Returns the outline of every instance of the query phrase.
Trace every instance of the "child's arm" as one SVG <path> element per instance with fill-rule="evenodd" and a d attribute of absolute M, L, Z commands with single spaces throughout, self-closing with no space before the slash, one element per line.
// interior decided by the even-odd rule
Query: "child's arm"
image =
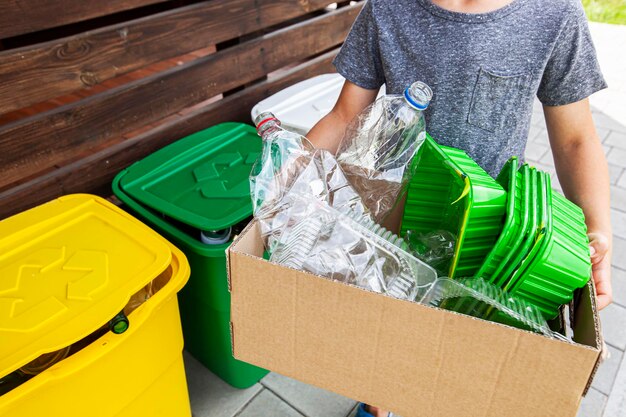
<path fill-rule="evenodd" d="M 611 255 L 612 237 L 610 215 L 610 192 L 608 168 L 605 156 L 593 123 L 588 98 L 574 103 L 560 106 L 544 106 L 544 113 L 558 177 L 561 185 L 566 196 L 581 207 L 585 214 L 590 240 L 590 247 L 593 266 L 593 277 L 596 287 L 598 308 L 602 309 L 612 302 L 611 272 Z"/>
<path fill-rule="evenodd" d="M 306 136 L 317 148 L 327 149 L 335 153 L 344 134 L 346 128 L 350 121 L 367 106 L 373 102 L 378 92 L 377 90 L 370 90 L 360 87 L 349 81 L 345 82 L 337 102 L 331 112 L 319 121 Z"/>

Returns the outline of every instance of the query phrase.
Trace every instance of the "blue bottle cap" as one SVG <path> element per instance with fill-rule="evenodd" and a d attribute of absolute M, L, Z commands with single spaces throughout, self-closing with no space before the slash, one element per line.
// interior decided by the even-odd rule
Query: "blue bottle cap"
<path fill-rule="evenodd" d="M 428 106 L 432 97 L 433 93 L 430 87 L 426 84 L 420 81 L 415 82 L 405 89 L 404 94 L 405 99 L 409 104 L 416 109 L 421 111 L 425 110 Z"/>

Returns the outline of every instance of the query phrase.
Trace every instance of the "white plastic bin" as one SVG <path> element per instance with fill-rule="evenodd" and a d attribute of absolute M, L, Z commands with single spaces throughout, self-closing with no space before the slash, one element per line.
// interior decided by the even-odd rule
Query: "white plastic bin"
<path fill-rule="evenodd" d="M 304 135 L 323 117 L 330 112 L 337 100 L 345 80 L 340 74 L 323 74 L 295 84 L 259 102 L 251 111 L 252 121 L 259 114 L 266 111 L 272 111 L 281 122 L 284 128 Z M 384 85 L 379 93 L 384 95 Z"/>

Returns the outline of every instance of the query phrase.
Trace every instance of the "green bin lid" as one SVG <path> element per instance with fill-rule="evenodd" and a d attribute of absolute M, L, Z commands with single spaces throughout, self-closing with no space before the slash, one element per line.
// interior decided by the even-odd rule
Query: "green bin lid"
<path fill-rule="evenodd" d="M 131 198 L 144 205 L 167 216 L 201 230 L 218 230 L 225 229 L 249 217 L 252 212 L 249 182 L 249 176 L 253 165 L 261 152 L 262 142 L 254 127 L 240 123 L 223 123 L 184 138 L 161 149 L 129 167 L 122 178 L 120 186 Z"/>

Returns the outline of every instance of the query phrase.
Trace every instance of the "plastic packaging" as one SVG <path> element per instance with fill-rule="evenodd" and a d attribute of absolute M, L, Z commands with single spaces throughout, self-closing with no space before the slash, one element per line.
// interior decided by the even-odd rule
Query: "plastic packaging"
<path fill-rule="evenodd" d="M 506 213 L 500 234 L 492 248 L 485 258 L 483 263 L 475 275 L 498 285 L 505 284 L 499 280 L 499 274 L 506 264 L 504 261 L 509 253 L 509 249 L 514 244 L 516 237 L 521 234 L 521 227 L 525 213 L 523 212 L 522 201 L 522 182 L 517 180 L 518 162 L 517 157 L 511 157 L 504 166 L 498 176 L 497 180 L 507 192 Z"/>
<path fill-rule="evenodd" d="M 474 276 L 494 244 L 502 228 L 502 218 L 505 211 L 506 191 L 462 150 L 439 145 L 428 133 L 425 142 L 419 150 L 414 163 L 413 176 L 409 185 L 402 222 L 401 235 L 409 231 L 425 233 L 435 230 L 447 230 L 456 236 L 455 253 L 446 275 L 452 278 Z"/>
<path fill-rule="evenodd" d="M 547 336 L 565 340 L 564 336 L 551 330 L 539 309 L 519 298 L 512 296 L 508 293 L 480 278 L 453 280 L 446 278 L 439 278 L 422 299 L 421 303 L 482 319 L 492 321 L 543 334 Z"/>
<path fill-rule="evenodd" d="M 502 287 L 505 291 L 509 291 L 517 280 L 519 276 L 519 272 L 524 270 L 528 263 L 532 248 L 537 240 L 539 225 L 539 197 L 538 174 L 536 168 L 532 168 L 528 164 L 524 164 L 517 172 L 521 172 L 522 178 L 524 182 L 524 196 L 525 210 L 528 214 L 529 219 L 527 224 L 524 228 L 522 237 L 518 248 L 509 248 L 512 255 L 506 269 L 502 272 L 502 276 L 506 279 L 505 283 Z"/>
<path fill-rule="evenodd" d="M 433 268 L 440 274 L 445 274 L 449 267 L 450 262 L 454 256 L 456 243 L 456 236 L 450 232 L 445 230 L 438 230 L 430 232 L 419 232 L 408 230 L 405 235 L 404 239 L 408 245 L 410 252 Z"/>
<path fill-rule="evenodd" d="M 424 82 L 415 82 L 405 90 L 404 95 L 390 95 L 382 96 L 360 113 L 349 125 L 336 153 L 337 159 L 349 180 L 362 199 L 365 205 L 370 210 L 373 220 L 380 224 L 393 208 L 405 190 L 411 175 L 410 170 L 411 162 L 417 151 L 426 138 L 425 121 L 423 114 L 432 97 L 432 91 Z"/>
<path fill-rule="evenodd" d="M 549 175 L 544 172 L 539 172 L 539 185 L 542 190 L 543 210 L 545 214 L 545 222 L 541 227 L 546 231 L 542 241 L 537 242 L 540 246 L 534 257 L 529 263 L 527 268 L 512 285 L 510 291 L 514 295 L 525 299 L 539 308 L 547 319 L 551 319 L 557 316 L 561 305 L 572 301 L 574 289 L 583 287 L 591 277 L 591 265 L 588 244 L 587 231 L 582 210 L 564 197 L 552 190 Z"/>
<path fill-rule="evenodd" d="M 59 350 L 50 353 L 44 354 L 20 368 L 19 371 L 28 376 L 33 376 L 38 374 L 42 372 L 50 367 L 54 364 L 66 358 L 70 351 L 70 347 L 66 347 Z"/>
<path fill-rule="evenodd" d="M 464 207 L 459 229 L 454 231 L 457 238 L 455 253 L 450 271 L 450 278 L 475 276 L 474 275 L 493 246 L 501 230 L 503 218 L 506 210 L 506 192 L 503 187 L 470 157 L 465 151 L 451 147 L 441 146 L 441 148 L 457 172 L 462 172 L 463 176 L 464 186 L 462 203 Z M 420 176 L 417 171 L 415 177 Z"/>
<path fill-rule="evenodd" d="M 280 264 L 365 288 L 376 292 L 383 293 L 402 299 L 415 300 L 417 296 L 421 297 L 437 276 L 433 269 L 409 253 L 405 243 L 402 239 L 366 218 L 354 213 L 345 214 L 310 196 L 301 195 L 295 200 L 285 224 L 285 229 L 269 260 Z"/>
<path fill-rule="evenodd" d="M 284 217 L 299 195 L 311 195 L 344 213 L 353 212 L 360 216 L 366 216 L 366 210 L 359 196 L 352 187 L 332 154 L 326 150 L 316 149 L 304 136 L 282 129 L 278 120 L 270 113 L 261 113 L 255 122 L 259 133 L 263 139 L 263 151 L 253 168 L 250 181 L 254 215 L 259 222 L 266 249 L 272 252 L 286 221 Z"/>

